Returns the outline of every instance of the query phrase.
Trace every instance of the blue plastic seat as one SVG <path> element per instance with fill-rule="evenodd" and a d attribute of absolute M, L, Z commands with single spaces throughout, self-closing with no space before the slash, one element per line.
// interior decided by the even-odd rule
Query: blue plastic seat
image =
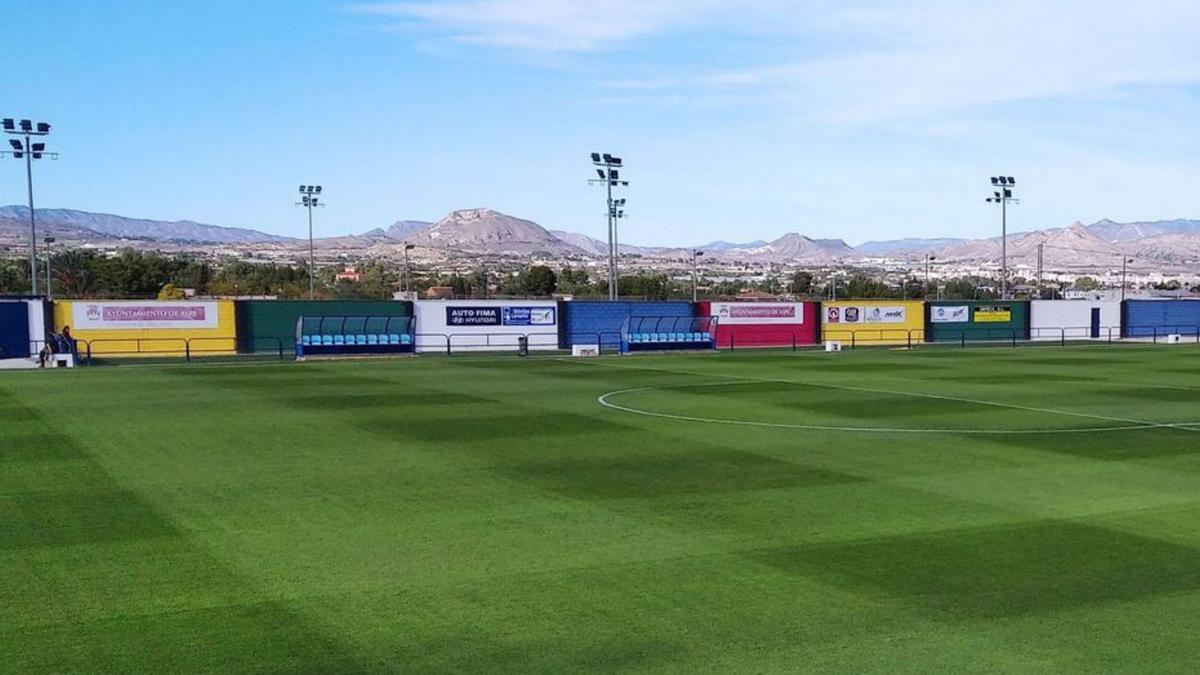
<path fill-rule="evenodd" d="M 379 345 L 378 336 L 374 334 L 366 335 L 368 345 Z"/>
<path fill-rule="evenodd" d="M 333 340 L 331 335 L 322 335 L 320 336 L 315 336 L 314 344 L 329 345 L 333 345 Z"/>
<path fill-rule="evenodd" d="M 400 335 L 396 334 L 389 334 L 387 337 L 387 344 L 392 345 L 396 345 L 400 344 Z"/>
<path fill-rule="evenodd" d="M 311 346 L 311 336 L 307 335 L 303 335 L 301 339 L 302 345 L 307 346 Z"/>
<path fill-rule="evenodd" d="M 346 344 L 346 337 L 342 335 L 338 334 L 332 336 L 332 341 L 334 345 L 341 346 Z"/>
<path fill-rule="evenodd" d="M 360 334 L 354 336 L 354 340 L 356 345 L 367 345 L 367 336 Z"/>
<path fill-rule="evenodd" d="M 413 343 L 413 336 L 408 334 L 400 334 L 400 343 L 404 345 L 409 345 Z"/>

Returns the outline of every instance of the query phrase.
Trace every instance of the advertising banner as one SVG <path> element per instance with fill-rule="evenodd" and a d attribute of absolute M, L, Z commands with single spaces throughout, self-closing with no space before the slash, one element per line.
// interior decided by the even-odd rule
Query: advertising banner
<path fill-rule="evenodd" d="M 976 308 L 974 315 L 974 321 L 978 323 L 1006 323 L 1012 321 L 1012 314 L 1011 307 L 1007 306 L 985 306 L 981 305 Z"/>
<path fill-rule="evenodd" d="M 556 326 L 556 307 L 504 306 L 502 314 L 503 325 L 510 326 Z"/>
<path fill-rule="evenodd" d="M 718 325 L 752 325 L 775 324 L 795 325 L 804 323 L 804 312 L 803 303 L 746 302 L 738 303 L 730 303 L 712 302 L 710 308 L 710 314 L 718 318 Z"/>
<path fill-rule="evenodd" d="M 447 326 L 501 326 L 501 306 L 449 306 L 445 308 Z"/>
<path fill-rule="evenodd" d="M 86 330 L 167 329 L 215 329 L 219 326 L 218 302 L 99 302 L 77 301 L 72 304 L 72 328 Z"/>
<path fill-rule="evenodd" d="M 931 321 L 934 323 L 967 323 L 970 319 L 970 315 L 969 306 L 965 305 L 959 306 L 935 306 L 931 308 Z"/>
<path fill-rule="evenodd" d="M 907 322 L 907 308 L 903 306 L 844 306 L 840 307 L 828 307 L 826 313 L 826 323 L 835 324 L 860 324 L 864 323 L 879 324 L 902 324 Z"/>

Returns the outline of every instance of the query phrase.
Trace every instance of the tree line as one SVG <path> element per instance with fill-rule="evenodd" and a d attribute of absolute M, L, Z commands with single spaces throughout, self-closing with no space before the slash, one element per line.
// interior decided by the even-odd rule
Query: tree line
<path fill-rule="evenodd" d="M 306 298 L 309 292 L 309 274 L 304 264 L 258 263 L 231 260 L 222 262 L 127 249 L 111 256 L 87 249 L 71 249 L 54 254 L 50 261 L 53 291 L 56 296 L 82 298 L 182 298 L 189 292 L 200 296 Z M 587 269 L 566 267 L 556 270 L 543 264 L 523 268 L 495 269 L 478 268 L 468 272 L 417 271 L 411 276 L 411 289 L 420 293 L 432 287 L 447 287 L 453 296 L 464 298 L 507 297 L 548 297 L 558 293 L 584 298 L 607 298 L 608 280 L 594 277 Z M 699 279 L 701 298 L 732 298 L 749 291 L 807 299 L 835 297 L 844 298 L 923 299 L 924 283 L 916 277 L 889 283 L 860 270 L 821 280 L 809 271 L 798 271 L 786 276 L 768 275 L 756 282 Z M 315 284 L 317 297 L 324 299 L 386 299 L 403 286 L 403 271 L 395 265 L 369 261 L 356 267 L 361 277 L 356 281 L 336 280 L 342 266 L 319 267 Z M 656 272 L 641 271 L 619 277 L 620 296 L 652 300 L 691 299 L 691 281 Z M 963 277 L 940 281 L 941 292 L 930 294 L 947 299 L 996 299 L 999 281 L 982 277 Z M 29 267 L 26 258 L 0 259 L 0 294 L 29 293 Z M 40 287 L 44 284 L 45 266 L 39 268 Z"/>

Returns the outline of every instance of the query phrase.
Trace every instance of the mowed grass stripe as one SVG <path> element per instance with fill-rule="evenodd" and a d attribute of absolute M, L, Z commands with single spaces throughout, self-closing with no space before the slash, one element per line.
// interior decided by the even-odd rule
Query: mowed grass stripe
<path fill-rule="evenodd" d="M 20 670 L 285 670 L 439 672 L 786 670 L 888 671 L 919 670 L 1188 670 L 1199 643 L 1187 626 L 1195 601 L 1197 479 L 1191 433 L 1165 428 L 1073 439 L 943 436 L 889 438 L 860 434 L 715 427 L 636 417 L 621 419 L 594 402 L 604 391 L 701 383 L 735 376 L 854 385 L 793 396 L 785 383 L 718 394 L 681 394 L 668 402 L 682 411 L 740 409 L 769 415 L 817 415 L 865 424 L 1020 423 L 1035 412 L 892 394 L 904 390 L 1045 406 L 1090 414 L 1157 420 L 1188 400 L 1109 393 L 1156 372 L 1164 385 L 1185 386 L 1187 350 L 1107 351 L 1058 349 L 650 356 L 595 363 L 545 359 L 415 359 L 223 368 L 114 368 L 0 377 L 0 407 L 22 421 L 0 425 L 0 479 L 0 494 L 21 495 L 22 522 L 0 560 L 15 582 L 0 598 L 13 616 L 0 630 L 4 642 L 25 641 L 10 662 Z M 1094 423 L 1086 417 L 1053 416 L 1059 426 Z"/>

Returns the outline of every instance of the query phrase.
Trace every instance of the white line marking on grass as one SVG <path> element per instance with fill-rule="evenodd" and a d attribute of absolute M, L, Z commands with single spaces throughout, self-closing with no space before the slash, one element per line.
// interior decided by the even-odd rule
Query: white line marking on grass
<path fill-rule="evenodd" d="M 1124 423 L 1120 426 L 1065 430 L 981 430 L 880 428 L 876 427 L 823 427 L 819 425 L 789 425 L 782 423 L 752 423 L 742 420 L 724 420 L 678 416 L 629 408 L 611 403 L 607 397 L 638 391 L 672 388 L 672 386 L 646 387 L 609 392 L 600 396 L 597 401 L 603 406 L 632 413 L 685 420 L 751 426 L 771 426 L 817 430 L 904 433 L 964 433 L 997 434 L 1015 433 L 1028 434 L 1055 433 L 1074 433 L 1159 428 L 1170 428 L 1200 434 L 1199 422 L 1162 423 L 1150 421 L 1044 408 L 977 399 L 972 399 L 942 395 L 819 383 L 794 379 L 738 377 L 716 373 L 701 373 L 666 369 L 620 366 L 609 363 L 593 363 L 601 366 L 629 370 L 638 370 L 704 377 L 714 377 L 737 381 L 713 384 L 782 383 L 864 393 L 870 393 L 955 402 L 1055 415 Z"/>

